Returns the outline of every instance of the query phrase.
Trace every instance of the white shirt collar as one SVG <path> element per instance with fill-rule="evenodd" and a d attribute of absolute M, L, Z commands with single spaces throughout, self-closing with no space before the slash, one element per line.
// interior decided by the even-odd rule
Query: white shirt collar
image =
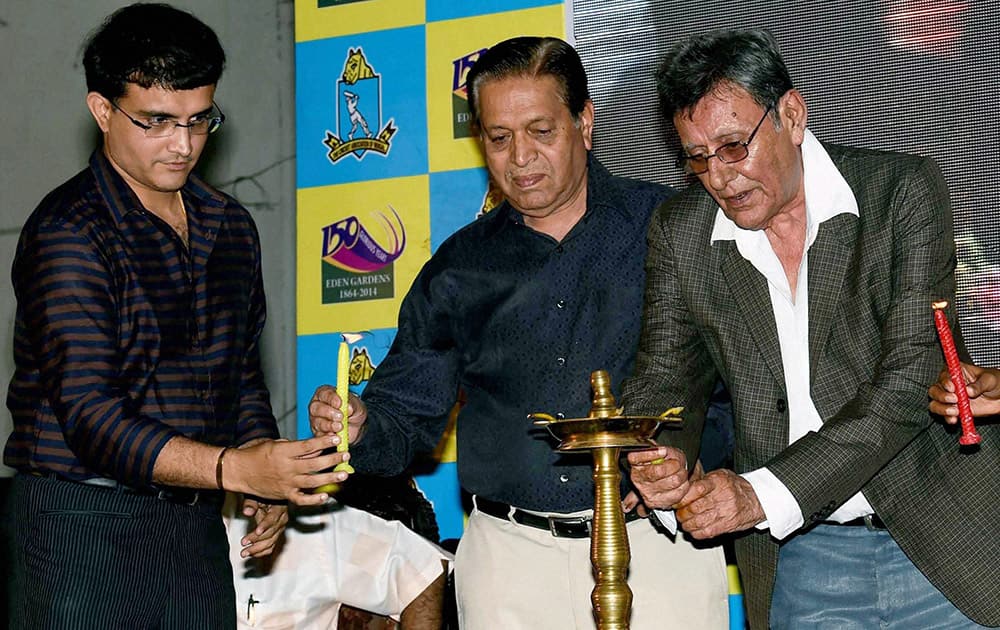
<path fill-rule="evenodd" d="M 806 129 L 801 147 L 803 164 L 807 222 L 806 248 L 810 246 L 815 239 L 821 223 L 839 214 L 848 213 L 859 217 L 859 209 L 855 195 L 847 182 L 834 164 L 828 153 L 812 132 Z M 710 241 L 737 240 L 737 235 L 757 232 L 741 228 L 728 218 L 719 206 L 716 216 Z"/>

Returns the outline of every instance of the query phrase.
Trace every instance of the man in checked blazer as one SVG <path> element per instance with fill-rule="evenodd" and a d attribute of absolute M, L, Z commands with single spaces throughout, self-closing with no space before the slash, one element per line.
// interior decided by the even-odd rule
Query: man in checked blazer
<path fill-rule="evenodd" d="M 821 144 L 806 127 L 807 111 L 769 32 L 714 31 L 677 43 L 657 72 L 658 91 L 683 145 L 681 160 L 698 182 L 660 207 L 650 225 L 643 331 L 634 375 L 623 387 L 627 413 L 653 413 L 681 404 L 687 408 L 685 428 L 660 434 L 667 447 L 629 454 L 633 480 L 648 506 L 675 511 L 657 513 L 700 540 L 734 533 L 751 628 L 961 628 L 1000 625 L 1000 431 L 995 424 L 980 427 L 984 442 L 977 452 L 961 452 L 956 438 L 927 411 L 927 390 L 944 365 L 932 318 L 931 301 L 953 298 L 955 258 L 948 193 L 939 170 L 928 158 Z M 735 469 L 704 474 L 695 462 L 707 397 L 718 375 L 732 394 L 736 436 Z"/>

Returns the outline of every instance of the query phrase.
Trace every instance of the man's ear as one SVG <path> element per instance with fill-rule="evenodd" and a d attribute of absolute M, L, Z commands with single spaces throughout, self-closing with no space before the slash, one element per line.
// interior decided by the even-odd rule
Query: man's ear
<path fill-rule="evenodd" d="M 112 106 L 109 100 L 97 92 L 88 92 L 86 99 L 87 106 L 98 126 L 103 133 L 107 133 L 110 125 L 110 117 L 112 113 Z"/>
<path fill-rule="evenodd" d="M 594 118 L 594 109 L 593 102 L 588 99 L 584 104 L 583 110 L 579 114 L 577 124 L 583 136 L 585 146 L 587 150 L 592 150 L 592 134 Z"/>
<path fill-rule="evenodd" d="M 787 91 L 779 100 L 779 118 L 782 126 L 788 128 L 796 145 L 800 145 L 804 138 L 804 132 L 807 125 L 808 113 L 806 104 L 800 92 L 794 88 Z"/>

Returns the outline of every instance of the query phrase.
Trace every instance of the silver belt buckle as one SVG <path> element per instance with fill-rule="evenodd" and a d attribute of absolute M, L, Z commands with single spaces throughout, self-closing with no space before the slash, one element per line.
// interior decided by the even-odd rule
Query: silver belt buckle
<path fill-rule="evenodd" d="M 576 524 L 586 524 L 588 535 L 592 534 L 592 519 L 587 517 L 569 518 L 562 518 L 549 516 L 547 519 L 550 532 L 553 537 L 561 537 L 560 535 L 556 530 L 556 523 L 571 525 Z"/>
<path fill-rule="evenodd" d="M 111 489 L 120 489 L 120 484 L 112 479 L 104 477 L 94 477 L 82 480 L 78 482 L 87 485 Z"/>

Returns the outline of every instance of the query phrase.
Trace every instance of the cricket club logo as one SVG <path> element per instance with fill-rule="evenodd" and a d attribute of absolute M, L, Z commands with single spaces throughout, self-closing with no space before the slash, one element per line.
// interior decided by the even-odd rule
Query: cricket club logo
<path fill-rule="evenodd" d="M 375 367 L 370 357 L 367 347 L 352 347 L 352 354 L 349 366 L 349 385 L 354 386 L 358 386 L 364 384 L 371 378 L 375 371 Z"/>
<path fill-rule="evenodd" d="M 487 49 L 483 48 L 453 61 L 452 109 L 453 113 L 453 137 L 456 139 L 470 137 L 474 135 L 471 123 L 472 119 L 468 102 L 468 93 L 466 81 L 469 72 L 474 64 Z"/>
<path fill-rule="evenodd" d="M 476 216 L 478 218 L 488 213 L 500 205 L 505 199 L 504 194 L 494 183 L 491 177 L 488 182 L 487 190 L 484 194 L 480 209 Z"/>
<path fill-rule="evenodd" d="M 382 127 L 381 75 L 376 73 L 366 59 L 362 47 L 349 49 L 341 78 L 337 81 L 337 134 L 327 130 L 323 144 L 329 149 L 327 157 L 333 164 L 352 153 L 359 162 L 369 150 L 386 156 L 390 149 L 390 140 L 397 130 L 391 117 Z"/>

